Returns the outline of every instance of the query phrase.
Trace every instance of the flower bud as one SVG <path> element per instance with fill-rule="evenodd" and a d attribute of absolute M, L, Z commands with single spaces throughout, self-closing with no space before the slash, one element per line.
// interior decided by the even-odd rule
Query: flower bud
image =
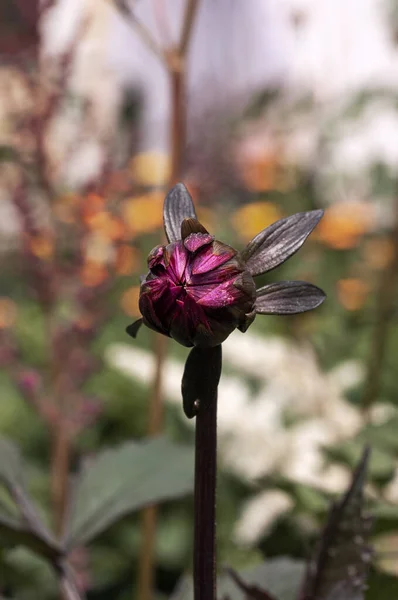
<path fill-rule="evenodd" d="M 234 249 L 214 239 L 196 219 L 184 219 L 181 228 L 181 239 L 166 246 L 156 246 L 148 256 L 149 273 L 141 284 L 139 305 L 144 324 L 156 331 L 173 338 L 184 346 L 211 347 L 221 344 L 236 327 L 244 332 L 254 319 L 255 315 L 254 307 L 256 296 L 255 284 L 252 277 Z"/>

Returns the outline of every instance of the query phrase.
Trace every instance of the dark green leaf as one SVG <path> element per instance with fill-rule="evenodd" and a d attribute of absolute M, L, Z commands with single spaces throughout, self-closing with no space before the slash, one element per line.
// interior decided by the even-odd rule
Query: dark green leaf
<path fill-rule="evenodd" d="M 0 438 L 0 483 L 7 491 L 14 502 L 16 509 L 15 514 L 11 506 L 3 500 L 0 506 L 0 535 L 8 544 L 23 545 L 48 558 L 55 558 L 62 554 L 61 549 L 44 525 L 25 487 L 22 461 L 17 447 L 7 440 Z"/>
<path fill-rule="evenodd" d="M 239 573 L 239 577 L 249 586 L 254 586 L 260 589 L 266 589 L 271 596 L 278 600 L 295 600 L 305 569 L 304 562 L 284 557 L 269 560 L 254 568 L 243 571 Z M 247 597 L 231 578 L 227 573 L 219 577 L 217 583 L 217 597 L 221 600 L 224 598 L 231 600 L 246 600 Z M 180 583 L 171 600 L 192 600 L 193 596 L 193 591 L 191 579 L 184 578 Z"/>
<path fill-rule="evenodd" d="M 369 579 L 369 589 L 366 595 L 366 600 L 395 600 L 398 596 L 398 578 L 388 574 L 372 570 Z"/>
<path fill-rule="evenodd" d="M 145 506 L 166 500 L 178 498 L 191 492 L 193 488 L 193 450 L 189 447 L 174 444 L 162 438 L 138 442 L 130 442 L 118 448 L 101 452 L 92 463 L 86 466 L 77 485 L 75 500 L 67 530 L 66 541 L 68 548 L 91 541 L 122 518 Z"/>

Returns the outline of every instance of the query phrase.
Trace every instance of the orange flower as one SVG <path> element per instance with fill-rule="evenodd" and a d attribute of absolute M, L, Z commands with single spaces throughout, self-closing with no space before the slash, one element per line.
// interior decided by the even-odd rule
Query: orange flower
<path fill-rule="evenodd" d="M 50 237 L 42 235 L 37 235 L 30 238 L 29 242 L 29 246 L 30 250 L 34 255 L 42 260 L 48 260 L 52 257 L 54 249 L 54 245 L 53 241 Z"/>
<path fill-rule="evenodd" d="M 362 236 L 372 230 L 374 219 L 374 208 L 369 202 L 352 201 L 348 202 L 339 202 L 326 209 L 324 216 L 315 232 L 315 236 L 323 243 L 331 248 L 345 250 L 355 248 L 358 244 Z"/>
<path fill-rule="evenodd" d="M 338 299 L 341 304 L 346 310 L 353 311 L 359 310 L 364 304 L 368 295 L 370 287 L 366 282 L 358 278 L 348 278 L 339 280 L 337 284 L 337 291 Z"/>
<path fill-rule="evenodd" d="M 140 196 L 133 197 L 127 200 L 123 203 L 122 210 L 123 218 L 126 225 L 130 232 L 135 235 L 151 232 L 162 226 L 163 221 L 162 212 L 164 197 L 163 192 L 153 192 Z"/>
<path fill-rule="evenodd" d="M 108 211 L 100 211 L 90 217 L 87 223 L 90 229 L 107 239 L 114 240 L 119 240 L 123 238 L 125 234 L 125 229 L 122 221 L 117 218 L 112 216 Z"/>
<path fill-rule="evenodd" d="M 257 140 L 253 140 L 247 139 L 238 150 L 237 165 L 242 179 L 246 186 L 250 191 L 257 192 L 275 189 L 279 189 L 282 178 L 282 148 L 277 142 L 265 139 Z"/>
<path fill-rule="evenodd" d="M 133 317 L 140 316 L 139 304 L 140 286 L 134 286 L 126 290 L 122 296 L 121 301 L 121 306 L 124 311 L 128 316 Z"/>
<path fill-rule="evenodd" d="M 129 275 L 136 271 L 138 266 L 138 252 L 134 249 L 129 246 L 125 244 L 118 247 L 116 253 L 115 269 L 117 274 L 122 275 Z"/>
<path fill-rule="evenodd" d="M 364 247 L 364 258 L 371 268 L 377 270 L 386 268 L 392 261 L 394 253 L 394 248 L 392 240 L 384 238 L 385 239 L 376 239 L 368 240 Z"/>
<path fill-rule="evenodd" d="M 105 203 L 104 199 L 100 196 L 94 193 L 90 193 L 82 199 L 82 217 L 83 221 L 86 225 L 90 227 L 90 224 L 93 218 L 95 219 L 96 215 L 101 212 L 105 211 Z"/>
<path fill-rule="evenodd" d="M 6 297 L 0 297 L 0 329 L 11 328 L 15 323 L 17 315 L 17 309 L 15 303 L 10 299 Z"/>
<path fill-rule="evenodd" d="M 247 241 L 247 240 L 252 238 L 261 230 L 283 217 L 283 215 L 276 205 L 269 202 L 254 202 L 244 206 L 236 211 L 233 215 L 232 222 L 234 228 L 242 239 Z"/>
<path fill-rule="evenodd" d="M 80 278 L 83 284 L 88 287 L 95 287 L 99 285 L 105 281 L 108 277 L 108 272 L 103 264 L 92 261 L 87 261 L 81 269 L 80 274 Z"/>
<path fill-rule="evenodd" d="M 55 214 L 56 218 L 65 223 L 69 224 L 74 222 L 76 217 L 76 210 L 78 206 L 82 203 L 82 197 L 76 194 L 67 194 L 58 198 L 57 198 L 53 206 L 54 216 Z"/>

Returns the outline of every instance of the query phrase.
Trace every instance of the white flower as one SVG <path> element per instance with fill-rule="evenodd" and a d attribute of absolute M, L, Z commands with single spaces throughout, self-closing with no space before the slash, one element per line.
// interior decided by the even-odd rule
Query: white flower
<path fill-rule="evenodd" d="M 262 537 L 263 537 L 279 517 L 289 511 L 293 506 L 293 501 L 287 493 L 277 490 L 266 490 L 248 501 L 244 504 L 241 515 L 235 527 L 234 534 L 234 538 L 237 543 L 243 545 L 253 545 Z"/>

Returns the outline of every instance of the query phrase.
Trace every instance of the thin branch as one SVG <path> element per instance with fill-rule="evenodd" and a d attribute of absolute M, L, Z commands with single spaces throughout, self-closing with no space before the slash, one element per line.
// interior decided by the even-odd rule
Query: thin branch
<path fill-rule="evenodd" d="M 139 600 L 150 600 L 152 595 L 154 576 L 154 560 L 157 517 L 157 506 L 151 506 L 144 509 L 142 515 L 142 524 L 141 528 L 142 536 L 142 546 L 140 556 L 138 590 L 138 596 Z M 163 427 L 163 400 L 162 396 L 164 364 L 168 342 L 168 338 L 159 334 L 155 334 L 154 339 L 155 344 L 154 355 L 155 360 L 152 392 L 149 405 L 149 410 L 148 435 L 153 436 L 160 433 Z"/>
<path fill-rule="evenodd" d="M 163 63 L 167 64 L 167 60 L 164 52 L 161 46 L 157 42 L 150 31 L 135 15 L 130 8 L 126 0 L 110 0 L 112 3 L 126 19 L 129 24 L 137 31 L 143 41 L 158 57 Z"/>
<path fill-rule="evenodd" d="M 186 8 L 183 23 L 180 42 L 179 47 L 179 53 L 181 58 L 185 58 L 188 50 L 189 44 L 191 40 L 192 32 L 198 7 L 199 7 L 199 0 L 186 0 Z"/>
<path fill-rule="evenodd" d="M 72 569 L 66 563 L 62 563 L 57 565 L 53 565 L 60 578 L 60 585 L 63 596 L 66 600 L 84 600 L 85 596 L 81 594 L 78 588 Z"/>
<path fill-rule="evenodd" d="M 390 237 L 393 250 L 393 256 L 391 261 L 384 271 L 381 276 L 378 294 L 378 299 L 376 311 L 376 322 L 370 346 L 370 352 L 368 360 L 362 405 L 363 412 L 368 420 L 369 418 L 369 410 L 373 404 L 377 399 L 380 389 L 383 372 L 383 368 L 388 346 L 390 327 L 394 314 L 396 302 L 398 282 L 398 197 L 395 202 L 395 223 Z"/>

